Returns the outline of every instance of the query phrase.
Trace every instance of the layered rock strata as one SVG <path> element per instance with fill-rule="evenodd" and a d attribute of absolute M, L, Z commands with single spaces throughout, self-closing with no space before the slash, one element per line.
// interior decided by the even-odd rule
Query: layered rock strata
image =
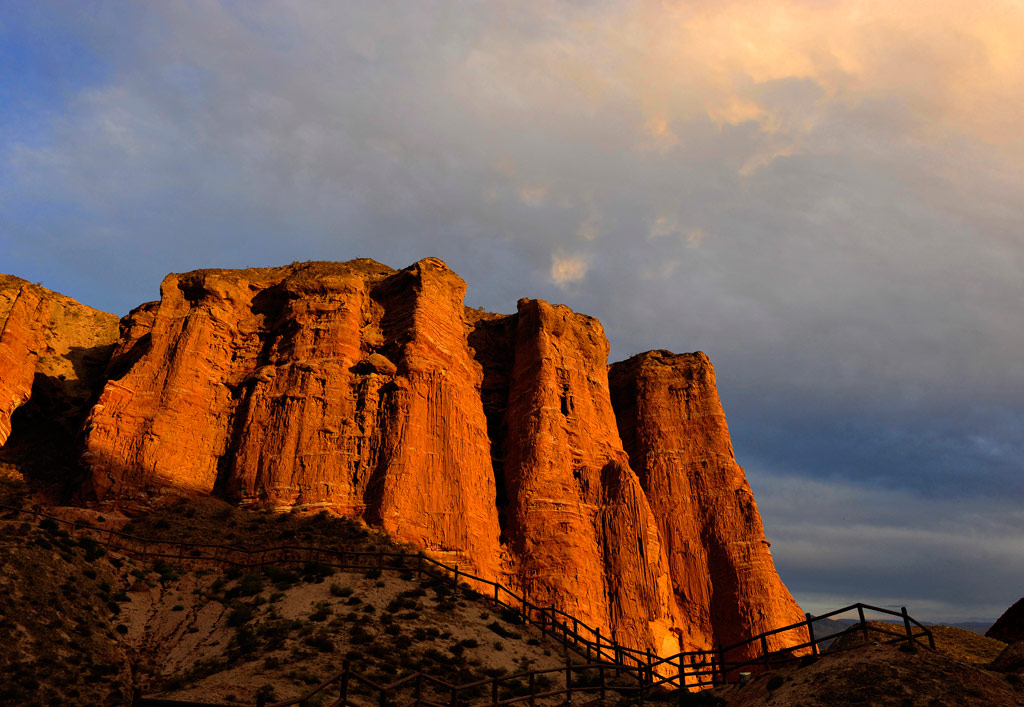
<path fill-rule="evenodd" d="M 804 616 L 777 576 L 751 489 L 735 459 L 724 413 L 719 399 L 713 367 L 704 353 L 676 355 L 666 351 L 651 351 L 612 365 L 609 372 L 611 393 L 622 441 L 656 516 L 667 553 L 676 604 L 687 621 L 688 641 L 705 649 L 712 638 L 727 646 L 770 629 L 802 621 Z M 792 644 L 793 636 L 771 636 L 768 644 L 774 650 Z"/>
<path fill-rule="evenodd" d="M 103 382 L 103 372 L 118 334 L 118 317 L 83 305 L 70 298 L 12 276 L 0 275 L 0 443 L 2 459 L 34 459 L 34 463 L 62 464 L 73 451 L 73 445 L 82 421 Z M 21 435 L 12 440 L 13 416 L 22 415 Z"/>
<path fill-rule="evenodd" d="M 657 351 L 612 367 L 609 386 L 608 344 L 599 321 L 539 300 L 521 300 L 516 315 L 500 316 L 463 307 L 466 284 L 437 259 L 425 259 L 399 272 L 369 260 L 246 270 L 206 270 L 166 277 L 159 301 L 139 307 L 122 320 L 120 337 L 106 368 L 106 384 L 83 426 L 82 461 L 89 473 L 88 492 L 100 500 L 168 491 L 215 494 L 248 506 L 324 509 L 366 519 L 460 567 L 523 590 L 536 602 L 569 612 L 627 645 L 662 655 L 721 644 L 802 618 L 775 572 L 750 490 L 734 460 L 710 365 L 701 353 L 679 357 Z M 24 399 L 24 364 L 39 345 L 12 333 L 8 354 L 0 347 L 0 366 L 8 408 Z M 41 317 L 40 303 L 25 297 L 18 318 Z"/>

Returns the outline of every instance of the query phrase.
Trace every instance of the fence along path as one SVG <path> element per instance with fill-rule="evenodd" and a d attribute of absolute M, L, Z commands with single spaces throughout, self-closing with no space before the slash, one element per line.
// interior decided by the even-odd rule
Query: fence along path
<path fill-rule="evenodd" d="M 71 533 L 87 533 L 110 550 L 145 559 L 233 566 L 250 570 L 267 566 L 315 562 L 346 570 L 414 572 L 420 579 L 428 575 L 441 578 L 498 606 L 518 613 L 522 620 L 539 628 L 545 636 L 561 643 L 566 656 L 566 668 L 529 671 L 457 687 L 418 672 L 387 685 L 380 685 L 345 667 L 307 695 L 292 701 L 276 703 L 276 707 L 302 703 L 336 684 L 345 692 L 351 683 L 361 683 L 380 693 L 384 705 L 389 694 L 413 688 L 419 696 L 414 704 L 434 704 L 421 696 L 425 685 L 451 692 L 453 705 L 461 702 L 457 698 L 459 691 L 476 691 L 485 683 L 492 683 L 492 704 L 506 704 L 580 692 L 635 692 L 641 700 L 653 688 L 707 687 L 738 681 L 741 672 L 757 673 L 820 654 L 820 643 L 834 639 L 838 634 L 815 637 L 814 622 L 855 611 L 859 620 L 841 633 L 861 632 L 866 642 L 871 633 L 882 634 L 884 642 L 916 644 L 923 639 L 934 650 L 932 631 L 908 615 L 906 606 L 898 612 L 860 602 L 816 617 L 807 613 L 804 621 L 767 631 L 739 642 L 709 650 L 688 651 L 662 658 L 650 652 L 624 646 L 581 620 L 551 606 L 541 607 L 497 582 L 468 573 L 420 553 L 360 552 L 287 545 L 252 550 L 225 545 L 144 538 L 32 510 L 0 504 L 0 511 L 32 518 L 35 523 L 44 517 L 71 528 Z M 537 675 L 564 671 L 566 684 L 561 691 L 533 693 Z M 531 695 L 497 700 L 502 684 L 521 679 L 529 679 Z M 865 610 L 901 619 L 904 631 L 891 631 L 868 624 Z M 781 650 L 770 650 L 769 637 L 795 631 L 800 641 Z M 599 672 L 599 684 L 574 687 L 571 674 L 587 670 Z M 633 685 L 609 685 L 606 679 L 608 670 L 630 679 Z M 571 664 L 570 651 L 586 660 L 583 666 Z M 189 704 L 181 702 L 151 701 L 145 704 Z"/>

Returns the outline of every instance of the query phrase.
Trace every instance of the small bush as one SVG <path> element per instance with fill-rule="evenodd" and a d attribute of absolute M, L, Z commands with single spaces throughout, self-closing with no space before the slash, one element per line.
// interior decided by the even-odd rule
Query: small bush
<path fill-rule="evenodd" d="M 304 643 L 322 653 L 329 653 L 335 651 L 335 645 L 325 631 L 319 631 L 318 632 L 305 638 Z"/>
<path fill-rule="evenodd" d="M 354 591 L 352 588 L 347 586 L 343 587 L 336 583 L 331 583 L 329 590 L 331 595 L 337 597 L 348 597 L 352 595 Z"/>
<path fill-rule="evenodd" d="M 250 621 L 254 616 L 254 612 L 251 606 L 244 604 L 238 604 L 227 617 L 227 625 L 230 627 L 238 627 Z"/>
<path fill-rule="evenodd" d="M 768 691 L 773 691 L 777 689 L 783 685 L 785 681 L 784 677 L 780 675 L 776 674 L 771 676 L 767 682 L 766 687 Z"/>
<path fill-rule="evenodd" d="M 369 570 L 365 573 L 364 577 L 368 579 L 375 580 L 381 577 L 382 571 L 378 568 L 374 568 Z"/>
<path fill-rule="evenodd" d="M 508 630 L 498 622 L 496 621 L 489 624 L 486 627 L 502 638 L 511 639 L 517 639 L 521 638 L 521 635 L 513 631 Z"/>
<path fill-rule="evenodd" d="M 239 596 L 252 596 L 260 593 L 264 588 L 263 579 L 257 574 L 246 574 L 242 576 L 236 589 Z"/>
<path fill-rule="evenodd" d="M 316 605 L 316 609 L 310 615 L 309 620 L 316 622 L 321 622 L 327 619 L 333 612 L 332 608 L 325 602 L 321 602 Z"/>
<path fill-rule="evenodd" d="M 332 576 L 335 572 L 335 568 L 320 562 L 308 562 L 303 565 L 302 572 L 303 578 L 307 581 L 311 581 L 315 583 L 323 582 L 326 577 Z"/>

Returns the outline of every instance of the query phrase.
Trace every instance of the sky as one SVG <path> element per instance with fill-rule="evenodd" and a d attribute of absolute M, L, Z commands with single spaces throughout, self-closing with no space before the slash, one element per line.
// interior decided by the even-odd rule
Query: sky
<path fill-rule="evenodd" d="M 1018 0 L 924 0 L 450 1 L 179 0 L 168 2 L 0 0 L 0 272 L 15 274 L 117 315 L 156 297 L 164 274 L 206 267 L 246 267 L 370 257 L 400 269 L 427 255 L 443 258 L 468 284 L 467 305 L 511 313 L 522 296 L 562 303 L 603 321 L 615 361 L 652 348 L 706 352 L 713 360 L 737 455 L 756 494 L 779 573 L 806 611 L 820 612 L 859 601 L 899 608 L 924 621 L 992 620 L 1024 593 L 1024 129 L 1024 4 Z"/>

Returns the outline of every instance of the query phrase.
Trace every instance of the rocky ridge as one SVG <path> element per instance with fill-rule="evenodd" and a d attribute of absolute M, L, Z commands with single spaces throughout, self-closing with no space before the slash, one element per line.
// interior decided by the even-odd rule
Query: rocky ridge
<path fill-rule="evenodd" d="M 88 475 L 78 494 L 99 500 L 176 493 L 212 494 L 241 505 L 275 509 L 327 509 L 366 521 L 484 577 L 501 581 L 581 618 L 626 644 L 663 655 L 730 642 L 804 618 L 774 569 L 755 503 L 731 447 L 710 363 L 704 355 L 651 352 L 607 368 L 608 344 L 599 321 L 539 300 L 520 300 L 516 315 L 492 315 L 463 307 L 465 283 L 437 259 L 427 258 L 399 272 L 369 260 L 245 270 L 206 270 L 170 275 L 161 283 L 161 301 L 140 306 L 122 319 L 116 344 L 101 361 L 89 392 L 99 396 L 80 425 L 81 462 Z M 65 329 L 42 311 L 60 295 L 0 307 L 6 319 L 0 344 L 0 431 L 18 406 L 37 393 L 23 382 L 34 349 L 32 330 L 58 341 Z M 111 315 L 94 314 L 94 342 L 108 341 Z"/>

